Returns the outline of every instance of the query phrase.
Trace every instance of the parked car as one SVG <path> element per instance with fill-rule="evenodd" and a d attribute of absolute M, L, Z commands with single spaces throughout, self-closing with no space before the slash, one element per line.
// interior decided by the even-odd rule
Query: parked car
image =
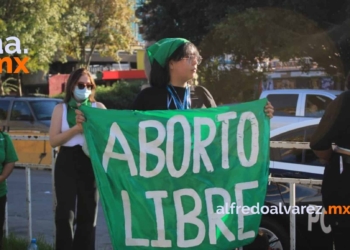
<path fill-rule="evenodd" d="M 0 98 L 0 127 L 4 130 L 9 132 L 14 131 L 29 131 L 48 132 L 50 126 L 51 118 L 52 113 L 55 106 L 62 101 L 61 99 L 38 97 L 25 97 L 5 96 Z"/>
<path fill-rule="evenodd" d="M 270 172 L 272 177 L 282 177 L 302 179 L 305 178 L 322 179 L 324 167 L 311 149 L 270 148 Z M 324 214 L 322 209 L 321 214 L 309 214 L 305 212 L 302 214 L 296 214 L 296 249 L 301 250 L 305 249 L 310 250 L 315 249 L 333 249 L 332 240 L 330 235 L 331 227 L 324 220 Z M 260 227 L 269 237 L 270 245 L 270 249 L 280 249 L 278 250 L 290 249 L 290 218 L 288 213 L 280 214 L 274 214 L 271 213 L 263 215 Z M 272 130 L 270 134 L 270 141 L 299 142 L 309 142 L 311 136 L 320 122 L 320 118 L 295 123 Z M 300 212 L 302 206 L 312 206 L 316 209 L 320 209 L 322 205 L 322 197 L 319 184 L 310 186 L 297 184 L 295 193 L 296 197 L 296 206 L 300 208 Z M 284 183 L 269 183 L 265 200 L 265 205 L 269 207 L 283 205 L 289 207 L 289 185 Z"/>
<path fill-rule="evenodd" d="M 270 148 L 270 172 L 276 176 L 285 177 L 322 179 L 324 169 L 324 165 L 322 165 L 318 158 L 311 149 L 280 148 Z M 270 141 L 302 142 L 309 143 L 312 135 L 313 135 L 319 123 L 321 118 L 316 118 L 318 119 L 307 120 L 295 123 L 275 129 L 270 132 Z"/>
<path fill-rule="evenodd" d="M 298 185 L 297 183 L 295 192 L 296 198 L 296 206 L 301 211 L 295 215 L 296 229 L 296 249 L 299 250 L 332 250 L 333 246 L 330 233 L 331 231 L 331 227 L 324 219 L 324 212 L 321 208 L 322 204 L 322 198 L 319 186 Z M 290 215 L 285 212 L 281 214 L 270 213 L 268 214 L 263 214 L 260 226 L 260 229 L 266 233 L 269 239 L 271 250 L 290 250 Z M 289 188 L 288 184 L 280 183 L 271 183 L 268 185 L 267 194 L 265 200 L 265 205 L 270 207 L 282 205 L 288 208 L 289 204 Z M 305 208 L 302 214 L 303 205 L 305 207 L 311 206 L 315 208 L 315 213 L 308 214 Z"/>
<path fill-rule="evenodd" d="M 267 90 L 262 92 L 259 99 L 267 98 L 271 103 L 274 107 L 274 116 L 271 120 L 271 129 L 273 129 L 287 125 L 293 123 L 322 117 L 325 110 L 329 103 L 337 97 L 343 91 L 331 90 L 309 89 L 280 89 L 276 90 Z"/>

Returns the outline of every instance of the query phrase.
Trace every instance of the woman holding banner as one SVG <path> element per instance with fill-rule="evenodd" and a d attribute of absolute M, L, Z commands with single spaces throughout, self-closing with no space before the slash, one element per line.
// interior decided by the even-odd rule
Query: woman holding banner
<path fill-rule="evenodd" d="M 49 134 L 51 147 L 60 147 L 55 166 L 54 178 L 57 204 L 55 217 L 56 229 L 56 250 L 72 250 L 78 249 L 95 250 L 95 232 L 98 203 L 98 192 L 96 187 L 94 174 L 90 158 L 84 152 L 82 148 L 85 140 L 81 123 L 77 123 L 75 111 L 79 105 L 85 105 L 93 107 L 105 109 L 103 104 L 95 101 L 94 96 L 96 86 L 90 72 L 85 69 L 79 69 L 71 73 L 66 85 L 65 98 L 63 103 L 56 106 L 53 112 Z M 76 221 L 76 227 L 74 232 L 74 225 Z"/>
<path fill-rule="evenodd" d="M 191 82 L 197 75 L 197 66 L 201 64 L 202 59 L 195 45 L 183 38 L 165 38 L 147 48 L 147 55 L 151 68 L 150 72 L 146 72 L 146 75 L 149 76 L 149 82 L 151 87 L 143 89 L 139 94 L 133 104 L 133 110 L 170 110 L 179 109 L 181 110 L 193 108 L 206 108 L 217 107 L 214 99 L 208 90 L 201 86 L 192 85 Z M 269 242 L 267 237 L 264 233 L 260 232 L 252 243 L 242 248 L 245 249 L 265 250 L 269 249 Z M 274 110 L 273 106 L 268 102 L 265 108 L 266 115 L 272 118 Z"/>
<path fill-rule="evenodd" d="M 146 72 L 150 79 L 149 80 L 151 87 L 143 89 L 136 98 L 133 105 L 133 110 L 160 110 L 177 109 L 204 108 L 217 107 L 214 99 L 208 90 L 201 86 L 195 86 L 190 83 L 197 75 L 197 66 L 201 64 L 202 58 L 199 54 L 198 50 L 194 44 L 187 40 L 182 38 L 165 38 L 155 43 L 147 48 L 147 54 L 151 67 L 150 72 Z M 274 110 L 269 101 L 265 107 L 266 115 L 272 118 Z"/>
<path fill-rule="evenodd" d="M 145 73 L 149 77 L 150 87 L 144 88 L 135 99 L 132 110 L 174 110 L 179 109 L 181 110 L 193 108 L 207 108 L 216 107 L 216 104 L 210 92 L 204 87 L 191 85 L 190 82 L 195 78 L 197 71 L 197 67 L 202 61 L 196 46 L 185 39 L 179 38 L 167 38 L 161 40 L 147 48 L 147 54 L 151 67 L 151 71 Z M 246 249 L 267 249 L 268 241 L 266 237 L 259 234 L 254 243 L 246 247 Z M 272 117 L 274 110 L 269 101 L 265 108 L 265 112 L 267 116 Z M 77 122 L 81 123 L 85 121 L 84 115 L 81 111 L 77 110 Z"/>

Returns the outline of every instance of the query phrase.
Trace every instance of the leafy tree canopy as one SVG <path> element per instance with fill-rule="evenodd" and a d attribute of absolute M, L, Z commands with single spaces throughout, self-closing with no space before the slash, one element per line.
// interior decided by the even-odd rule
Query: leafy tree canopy
<path fill-rule="evenodd" d="M 62 23 L 62 36 L 64 37 L 63 46 L 63 51 L 69 55 L 79 60 L 80 64 L 85 66 L 90 64 L 92 53 L 97 49 L 102 56 L 111 56 L 117 59 L 117 50 L 130 50 L 130 46 L 134 41 L 131 25 L 133 19 L 134 13 L 132 9 L 132 2 L 128 0 L 69 0 L 69 4 L 63 16 Z M 85 51 L 90 51 L 86 55 Z"/>
<path fill-rule="evenodd" d="M 0 0 L 0 31 L 3 47 L 6 45 L 6 37 L 16 36 L 21 41 L 21 49 L 23 54 L 23 49 L 28 48 L 28 54 L 14 55 L 21 58 L 25 57 L 29 57 L 28 63 L 26 65 L 29 70 L 34 72 L 38 70 L 46 70 L 54 57 L 59 46 L 60 42 L 60 37 L 58 33 L 58 24 L 65 4 L 65 0 L 61 1 L 47 0 L 18 0 L 14 1 L 10 0 Z M 5 53 L 0 56 L 1 57 L 10 56 Z"/>
<path fill-rule="evenodd" d="M 216 82 L 216 89 L 225 89 L 229 80 L 231 91 L 248 88 L 247 92 L 254 92 L 254 84 L 264 77 L 262 73 L 256 71 L 257 67 L 270 59 L 277 58 L 283 61 L 288 61 L 296 58 L 305 72 L 311 68 L 323 68 L 329 75 L 346 76 L 350 68 L 350 11 L 350 0 L 335 1 L 317 0 L 238 0 L 234 1 L 226 0 L 194 0 L 190 1 L 180 0 L 148 0 L 138 11 L 138 15 L 144 28 L 144 34 L 146 41 L 158 40 L 165 37 L 183 37 L 188 39 L 198 46 L 203 56 L 207 61 L 201 68 L 203 79 L 211 91 L 216 92 L 215 87 L 209 87 Z M 218 65 L 216 60 L 226 54 L 233 55 L 234 62 L 244 71 L 234 68 L 230 70 L 217 70 Z M 233 79 L 240 79 L 240 86 L 233 86 Z M 216 99 L 222 99 L 223 91 L 221 91 L 221 96 L 213 94 Z M 227 97 L 223 102 L 230 102 L 232 98 Z"/>

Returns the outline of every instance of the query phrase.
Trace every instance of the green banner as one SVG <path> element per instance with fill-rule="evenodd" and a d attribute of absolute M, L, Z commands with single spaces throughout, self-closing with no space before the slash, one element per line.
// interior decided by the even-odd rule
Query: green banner
<path fill-rule="evenodd" d="M 250 207 L 264 203 L 268 178 L 269 154 L 269 118 L 265 116 L 264 109 L 267 99 L 242 104 L 206 109 L 159 111 L 104 110 L 88 107 L 80 107 L 88 120 L 84 123 L 84 130 L 111 239 L 114 249 L 204 249 L 223 249 L 228 250 L 251 243 L 257 234 L 261 217 L 260 213 L 250 213 L 241 209 L 244 206 Z"/>

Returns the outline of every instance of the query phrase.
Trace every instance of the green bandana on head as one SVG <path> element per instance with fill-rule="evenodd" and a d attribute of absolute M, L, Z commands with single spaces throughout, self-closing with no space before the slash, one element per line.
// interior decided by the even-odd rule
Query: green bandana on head
<path fill-rule="evenodd" d="M 71 128 L 76 125 L 76 118 L 75 109 L 78 109 L 78 102 L 73 98 L 72 97 L 68 103 L 67 116 L 67 120 L 70 128 Z M 86 100 L 80 103 L 82 105 L 91 106 L 91 103 L 88 97 Z"/>
<path fill-rule="evenodd" d="M 174 52 L 177 49 L 182 45 L 189 42 L 191 42 L 187 40 L 182 38 L 166 38 L 160 40 L 156 43 L 147 48 L 147 52 L 151 65 L 153 64 L 154 60 L 155 60 L 164 68 L 167 60 Z"/>

